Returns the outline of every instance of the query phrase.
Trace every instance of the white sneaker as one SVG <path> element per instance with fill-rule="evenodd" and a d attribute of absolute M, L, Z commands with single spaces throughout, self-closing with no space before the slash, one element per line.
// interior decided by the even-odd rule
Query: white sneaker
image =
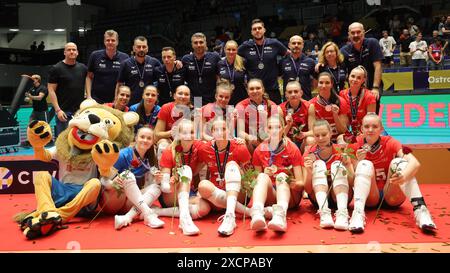
<path fill-rule="evenodd" d="M 264 207 L 264 215 L 265 219 L 271 219 L 273 214 L 273 210 L 272 206 L 268 206 L 270 207 Z"/>
<path fill-rule="evenodd" d="M 264 212 L 261 210 L 252 208 L 251 215 L 252 219 L 250 224 L 251 229 L 257 231 L 262 231 L 266 229 L 267 227 L 264 216 Z"/>
<path fill-rule="evenodd" d="M 274 205 L 272 206 L 273 210 L 273 215 L 272 219 L 268 224 L 268 228 L 274 231 L 285 232 L 287 228 L 286 217 L 286 213 L 282 207 L 278 205 Z"/>
<path fill-rule="evenodd" d="M 184 216 L 179 218 L 179 228 L 181 228 L 183 232 L 183 234 L 188 236 L 200 234 L 198 233 L 200 232 L 198 228 L 194 223 L 191 217 L 189 216 Z"/>
<path fill-rule="evenodd" d="M 323 208 L 322 210 L 318 210 L 317 213 L 318 214 L 320 215 L 320 227 L 325 228 L 333 228 L 334 226 L 334 222 L 332 217 L 331 210 L 328 208 Z"/>
<path fill-rule="evenodd" d="M 119 230 L 124 227 L 130 225 L 132 221 L 128 216 L 124 215 L 115 215 L 114 222 L 114 228 L 117 230 Z"/>
<path fill-rule="evenodd" d="M 365 212 L 359 209 L 354 209 L 350 221 L 348 228 L 352 233 L 360 233 L 364 232 L 365 225 L 366 223 L 365 218 L 366 220 L 365 213 Z"/>
<path fill-rule="evenodd" d="M 234 232 L 235 227 L 236 229 L 235 215 L 231 213 L 227 213 L 227 214 L 221 216 L 218 220 L 219 222 L 222 221 L 222 224 L 219 226 L 218 231 L 219 234 L 227 236 L 232 235 Z"/>
<path fill-rule="evenodd" d="M 152 228 L 162 228 L 165 223 L 157 217 L 159 216 L 153 212 L 152 212 L 147 215 L 144 216 L 144 224 L 151 227 Z"/>
<path fill-rule="evenodd" d="M 348 210 L 347 209 L 343 209 L 341 210 L 337 210 L 335 213 L 335 221 L 334 228 L 338 230 L 348 230 L 348 226 L 349 224 L 348 220 L 349 220 Z"/>
<path fill-rule="evenodd" d="M 424 231 L 432 231 L 436 229 L 437 229 L 435 224 L 432 219 L 430 214 L 426 206 L 422 205 L 420 208 L 415 210 L 414 212 L 416 223 L 420 229 L 421 228 Z"/>

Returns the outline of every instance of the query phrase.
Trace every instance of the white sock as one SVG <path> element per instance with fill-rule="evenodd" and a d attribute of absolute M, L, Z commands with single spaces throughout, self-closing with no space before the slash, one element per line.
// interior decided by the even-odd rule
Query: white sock
<path fill-rule="evenodd" d="M 400 187 L 402 191 L 409 200 L 410 200 L 413 198 L 419 198 L 423 197 L 422 193 L 421 192 L 417 181 L 416 178 L 414 178 L 409 181 L 401 185 L 400 186 Z"/>
<path fill-rule="evenodd" d="M 143 194 L 143 199 L 148 206 L 150 207 L 153 203 L 159 196 L 161 194 L 161 190 L 159 186 L 155 184 L 152 184 L 147 187 L 145 192 Z M 132 220 L 139 214 L 139 212 L 138 208 L 134 207 L 133 207 L 124 215 L 128 217 L 131 221 Z"/>
<path fill-rule="evenodd" d="M 152 210 L 159 216 L 165 216 L 170 217 L 174 216 L 175 217 L 179 217 L 180 213 L 178 207 L 171 207 L 165 208 L 153 207 Z M 189 212 L 192 218 L 193 219 L 197 219 L 201 218 L 201 212 L 200 212 L 197 204 L 189 204 Z"/>
<path fill-rule="evenodd" d="M 127 179 L 124 182 L 124 190 L 127 197 L 143 215 L 147 215 L 151 213 L 151 209 L 149 207 L 146 203 L 143 196 L 136 183 L 135 180 Z"/>
<path fill-rule="evenodd" d="M 287 213 L 288 207 L 288 202 L 284 201 L 277 201 L 277 205 L 281 206 L 284 210 L 285 213 Z"/>
<path fill-rule="evenodd" d="M 225 191 L 215 187 L 211 195 L 207 200 L 209 201 L 217 207 L 222 208 L 226 208 L 226 202 L 227 196 Z"/>
<path fill-rule="evenodd" d="M 347 208 L 348 200 L 348 193 L 338 193 L 337 195 L 336 193 L 336 198 L 338 210 L 346 209 Z"/>
<path fill-rule="evenodd" d="M 189 208 L 189 193 L 187 192 L 180 192 L 178 195 L 178 200 L 180 215 L 180 217 L 190 217 Z"/>
<path fill-rule="evenodd" d="M 316 200 L 318 204 L 319 210 L 321 209 L 325 209 L 329 208 L 328 205 L 327 196 L 327 192 L 323 191 L 319 191 L 315 193 Z"/>
<path fill-rule="evenodd" d="M 371 181 L 368 177 L 364 176 L 357 175 L 355 178 L 354 183 L 354 208 L 359 210 L 364 211 L 367 198 L 370 192 L 371 185 Z"/>
<path fill-rule="evenodd" d="M 230 214 L 234 215 L 235 214 L 235 210 L 237 201 L 237 197 L 232 195 L 228 196 L 227 197 L 226 214 L 230 213 Z"/>
<path fill-rule="evenodd" d="M 252 208 L 253 209 L 261 211 L 264 211 L 264 204 L 259 202 L 254 202 Z"/>

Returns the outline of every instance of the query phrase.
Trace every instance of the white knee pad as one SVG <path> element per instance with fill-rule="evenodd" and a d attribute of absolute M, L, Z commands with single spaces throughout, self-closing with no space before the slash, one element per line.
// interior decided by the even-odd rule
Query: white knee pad
<path fill-rule="evenodd" d="M 161 191 L 165 193 L 170 193 L 170 174 L 168 173 L 163 173 L 161 184 Z"/>
<path fill-rule="evenodd" d="M 395 158 L 391 161 L 390 165 L 390 169 L 394 171 L 400 171 L 404 170 L 407 166 L 408 162 L 404 159 L 402 158 Z"/>
<path fill-rule="evenodd" d="M 145 188 L 143 193 L 145 194 L 150 193 L 155 196 L 159 196 L 161 193 L 161 189 L 160 185 L 156 184 L 151 184 Z"/>
<path fill-rule="evenodd" d="M 374 173 L 374 166 L 372 162 L 367 160 L 362 160 L 357 164 L 355 172 L 355 176 L 363 176 L 369 179 L 369 181 L 372 177 Z"/>
<path fill-rule="evenodd" d="M 316 160 L 313 164 L 312 184 L 313 186 L 322 185 L 326 186 L 328 185 L 326 171 L 327 171 L 326 164 L 323 160 Z"/>
<path fill-rule="evenodd" d="M 189 180 L 189 184 L 192 180 L 193 175 L 192 170 L 188 165 L 184 165 L 179 169 L 181 169 L 179 175 L 180 173 L 180 179 L 181 177 L 185 177 Z"/>
<path fill-rule="evenodd" d="M 344 171 L 347 172 L 346 169 L 341 161 L 336 161 L 332 163 L 331 168 L 331 174 L 332 180 L 334 177 L 333 183 L 333 187 L 341 186 L 345 186 L 348 187 L 348 183 L 347 174 L 346 172 L 344 176 Z"/>
<path fill-rule="evenodd" d="M 166 141 L 163 141 L 159 143 L 157 147 L 157 156 L 158 162 L 160 161 L 162 154 L 166 148 L 170 145 L 170 143 Z"/>
<path fill-rule="evenodd" d="M 225 180 L 225 187 L 226 191 L 232 191 L 239 192 L 241 188 L 241 176 L 238 165 L 232 161 L 233 162 L 232 164 L 228 163 L 225 172 L 224 176 Z"/>
<path fill-rule="evenodd" d="M 123 187 L 125 188 L 129 186 L 131 184 L 136 184 L 136 179 L 133 173 L 128 171 L 125 171 L 120 174 L 121 178 L 122 176 L 123 182 Z"/>
<path fill-rule="evenodd" d="M 286 173 L 282 172 L 278 174 L 277 174 L 275 178 L 276 180 L 276 184 L 279 185 L 281 183 L 288 183 L 289 179 L 289 177 Z"/>

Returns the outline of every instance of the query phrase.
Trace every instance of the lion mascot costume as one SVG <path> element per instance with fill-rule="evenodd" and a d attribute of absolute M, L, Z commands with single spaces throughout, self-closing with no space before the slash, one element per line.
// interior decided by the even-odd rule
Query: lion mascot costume
<path fill-rule="evenodd" d="M 62 132 L 57 138 L 55 147 L 48 149 L 43 148 L 52 140 L 51 127 L 44 121 L 32 121 L 27 128 L 28 139 L 34 150 L 35 157 L 39 160 L 48 162 L 54 159 L 58 161 L 59 167 L 59 180 L 52 177 L 48 171 L 41 171 L 34 174 L 33 180 L 37 205 L 36 210 L 30 213 L 22 213 L 15 216 L 15 220 L 19 223 L 24 235 L 29 239 L 48 235 L 59 229 L 78 214 L 82 215 L 94 211 L 97 207 L 99 197 L 101 193 L 101 184 L 98 177 L 111 177 L 115 175 L 113 165 L 117 161 L 120 148 L 128 146 L 133 139 L 133 126 L 138 122 L 139 116 L 133 112 L 122 112 L 112 108 L 98 104 L 93 100 L 89 99 L 82 102 L 79 110 L 70 121 L 67 129 Z"/>

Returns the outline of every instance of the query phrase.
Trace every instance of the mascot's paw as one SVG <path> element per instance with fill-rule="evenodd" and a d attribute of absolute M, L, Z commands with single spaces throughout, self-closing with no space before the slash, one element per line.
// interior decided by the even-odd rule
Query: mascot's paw
<path fill-rule="evenodd" d="M 91 151 L 92 157 L 94 161 L 97 165 L 102 176 L 109 176 L 109 172 L 119 157 L 119 147 L 114 143 L 108 140 L 102 140 L 95 145 Z"/>
<path fill-rule="evenodd" d="M 52 137 L 51 128 L 49 124 L 43 121 L 39 121 L 33 120 L 29 125 L 27 129 L 27 134 L 28 140 L 32 147 L 37 148 L 42 148 L 49 143 L 52 139 Z"/>
<path fill-rule="evenodd" d="M 58 230 L 62 228 L 62 219 L 58 213 L 54 212 L 44 212 L 37 217 L 24 219 L 24 221 L 21 226 L 24 229 L 23 234 L 29 239 L 34 239 L 40 237 L 49 235 Z"/>

